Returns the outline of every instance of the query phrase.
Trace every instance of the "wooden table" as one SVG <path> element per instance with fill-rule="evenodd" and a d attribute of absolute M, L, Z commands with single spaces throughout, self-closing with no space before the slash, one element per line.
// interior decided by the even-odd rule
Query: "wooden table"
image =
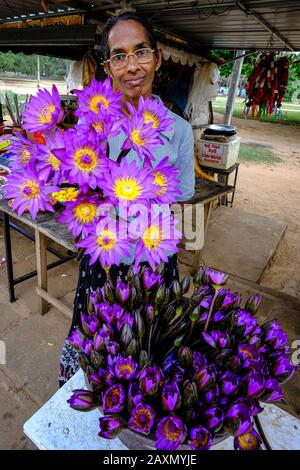
<path fill-rule="evenodd" d="M 74 389 L 86 389 L 83 373 L 81 369 L 42 406 L 23 426 L 24 432 L 40 450 L 105 450 L 109 451 L 122 450 L 127 450 L 126 446 L 118 438 L 110 440 L 99 438 L 99 418 L 102 414 L 98 409 L 87 412 L 80 412 L 72 409 L 66 402 L 70 397 Z M 300 450 L 300 442 L 299 437 L 300 421 L 275 405 L 263 404 L 264 410 L 259 416 L 263 428 L 267 438 L 273 450 Z M 230 437 L 211 448 L 215 450 L 233 450 L 233 437 Z"/>
<path fill-rule="evenodd" d="M 49 303 L 61 311 L 69 317 L 72 317 L 72 311 L 65 305 L 49 293 L 47 289 L 47 270 L 52 268 L 75 257 L 77 251 L 74 245 L 72 235 L 67 229 L 65 225 L 56 221 L 59 214 L 43 213 L 38 214 L 36 222 L 32 220 L 29 214 L 25 213 L 19 217 L 8 205 L 8 201 L 3 199 L 0 202 L 0 211 L 3 215 L 5 250 L 6 250 L 8 288 L 11 302 L 15 301 L 15 294 L 14 285 L 37 274 L 37 285 L 36 289 L 37 293 L 41 298 L 41 303 L 40 314 L 45 314 L 49 308 Z M 12 224 L 10 217 L 34 229 L 35 237 L 31 239 L 35 239 L 36 261 L 36 272 L 27 274 L 16 280 L 13 276 L 13 270 L 10 228 Z M 196 180 L 195 196 L 186 203 L 192 204 L 194 210 L 197 204 L 204 204 L 204 231 L 207 228 L 210 214 L 212 201 L 216 198 L 229 193 L 233 191 L 233 187 L 216 182 L 209 181 L 199 177 Z M 47 238 L 51 239 L 71 252 L 71 255 L 63 258 L 47 266 Z M 198 265 L 202 250 L 196 250 L 192 270 L 195 271 Z M 16 228 L 15 224 L 12 228 Z"/>

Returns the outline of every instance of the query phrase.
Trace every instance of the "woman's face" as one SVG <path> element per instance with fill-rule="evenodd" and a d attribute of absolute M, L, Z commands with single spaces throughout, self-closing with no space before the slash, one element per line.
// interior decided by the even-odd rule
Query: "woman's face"
<path fill-rule="evenodd" d="M 155 71 L 158 70 L 161 64 L 161 49 L 154 53 L 153 52 L 151 61 L 145 64 L 139 64 L 133 56 L 129 56 L 128 65 L 121 69 L 114 69 L 109 62 L 105 69 L 114 80 L 117 88 L 123 95 L 123 100 L 136 104 L 141 95 L 145 98 L 151 95 Z M 110 56 L 119 53 L 132 53 L 139 48 L 151 47 L 147 32 L 143 26 L 134 20 L 121 20 L 113 26 L 109 33 L 108 40 L 108 45 Z"/>

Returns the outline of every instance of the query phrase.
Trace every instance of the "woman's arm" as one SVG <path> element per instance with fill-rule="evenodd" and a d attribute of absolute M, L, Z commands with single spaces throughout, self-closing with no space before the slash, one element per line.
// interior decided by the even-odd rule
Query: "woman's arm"
<path fill-rule="evenodd" d="M 181 194 L 178 198 L 178 201 L 185 201 L 189 199 L 194 195 L 195 191 L 195 179 L 194 156 L 194 140 L 193 133 L 191 125 L 186 121 L 182 133 L 182 138 L 179 147 L 178 152 L 178 156 L 176 160 L 175 165 L 179 170 L 178 178 L 180 182 L 179 189 L 181 190 Z"/>

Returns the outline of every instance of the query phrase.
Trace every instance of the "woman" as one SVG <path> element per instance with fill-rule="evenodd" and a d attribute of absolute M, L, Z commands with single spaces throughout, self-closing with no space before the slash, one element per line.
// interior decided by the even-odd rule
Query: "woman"
<path fill-rule="evenodd" d="M 132 13 L 126 13 L 109 19 L 103 29 L 104 70 L 111 77 L 117 90 L 122 93 L 123 112 L 128 115 L 127 101 L 137 108 L 140 95 L 146 98 L 152 96 L 152 87 L 156 72 L 160 67 L 162 59 L 162 50 L 157 48 L 157 42 L 151 24 Z M 189 123 L 169 110 L 169 115 L 174 121 L 169 130 L 161 133 L 161 137 L 164 143 L 153 154 L 155 160 L 153 166 L 159 163 L 161 159 L 167 155 L 170 163 L 179 169 L 178 177 L 180 184 L 181 197 L 177 199 L 183 201 L 192 197 L 194 193 L 195 178 L 194 173 L 194 145 L 192 129 Z M 81 324 L 80 314 L 87 304 L 89 293 L 104 285 L 106 278 L 106 274 L 98 262 L 89 267 L 89 256 L 83 256 L 80 267 L 78 285 L 74 305 L 74 313 L 70 333 L 74 327 Z M 66 341 L 61 356 L 59 381 L 60 387 L 79 369 L 78 352 Z M 178 278 L 178 264 L 176 255 L 170 256 L 165 268 L 165 283 L 170 286 L 174 280 Z M 112 266 L 110 272 L 111 281 L 115 283 L 118 276 L 125 280 L 129 267 L 133 260 L 129 259 L 117 266 Z M 110 158 L 116 160 L 126 136 L 122 132 L 110 142 Z M 124 158 L 139 160 L 138 156 L 132 149 Z M 157 96 L 152 98 L 160 100 Z"/>

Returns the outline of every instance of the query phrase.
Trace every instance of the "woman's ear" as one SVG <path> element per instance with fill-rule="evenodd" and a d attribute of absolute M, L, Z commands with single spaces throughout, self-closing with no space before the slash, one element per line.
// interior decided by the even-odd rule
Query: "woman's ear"
<path fill-rule="evenodd" d="M 155 71 L 158 71 L 161 65 L 162 61 L 162 50 L 161 48 L 157 48 L 157 50 L 155 56 Z"/>

